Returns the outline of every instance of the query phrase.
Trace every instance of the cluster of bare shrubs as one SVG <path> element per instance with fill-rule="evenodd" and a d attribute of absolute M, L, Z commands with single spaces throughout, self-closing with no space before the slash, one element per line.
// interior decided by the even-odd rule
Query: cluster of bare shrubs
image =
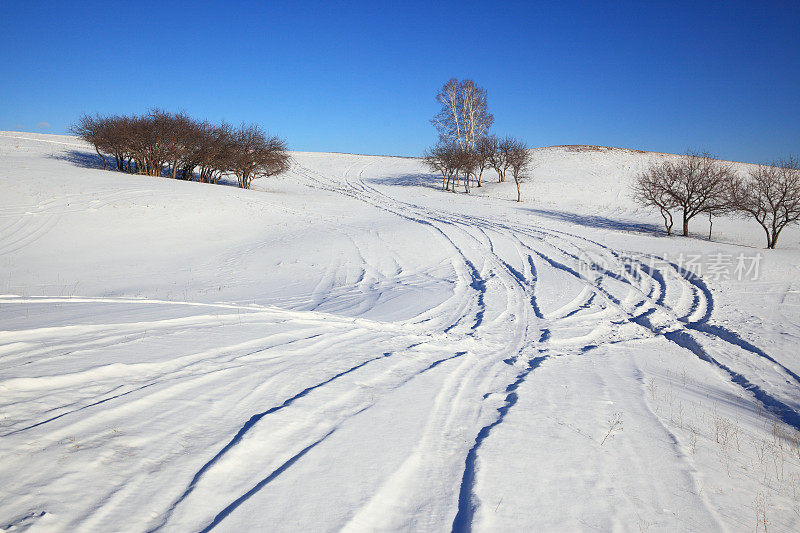
<path fill-rule="evenodd" d="M 456 191 L 456 187 L 462 181 L 466 193 L 469 193 L 472 185 L 482 187 L 484 170 L 491 169 L 496 171 L 498 182 L 504 182 L 509 172 L 517 187 L 517 201 L 521 201 L 520 182 L 526 178 L 532 162 L 531 153 L 525 143 L 511 137 L 500 139 L 493 136 L 484 136 L 477 140 L 474 148 L 464 147 L 455 142 L 441 142 L 426 151 L 423 158 L 424 163 L 432 170 L 442 175 L 442 190 Z"/>
<path fill-rule="evenodd" d="M 720 161 L 705 153 L 689 153 L 677 160 L 669 160 L 655 164 L 636 177 L 633 187 L 633 198 L 643 206 L 657 208 L 662 215 L 667 233 L 671 235 L 673 224 L 673 211 L 678 211 L 682 220 L 682 232 L 685 237 L 689 235 L 689 222 L 698 215 L 705 214 L 709 220 L 709 238 L 711 237 L 712 217 L 724 214 L 730 214 L 754 218 L 766 232 L 767 248 L 775 248 L 780 233 L 787 225 L 800 222 L 800 168 L 797 161 L 791 158 L 768 165 L 755 166 L 745 173 L 738 172 L 731 163 Z"/>
<path fill-rule="evenodd" d="M 454 192 L 461 181 L 467 194 L 473 184 L 478 187 L 482 186 L 483 171 L 491 169 L 497 173 L 499 182 L 504 182 L 509 169 L 517 187 L 517 201 L 521 201 L 520 182 L 527 178 L 532 162 L 531 153 L 525 143 L 511 137 L 499 139 L 487 133 L 494 121 L 493 115 L 488 112 L 485 89 L 478 86 L 471 80 L 459 80 L 452 78 L 437 92 L 436 99 L 441 108 L 432 121 L 439 133 L 439 141 L 435 146 L 426 150 L 422 161 L 433 171 L 442 174 L 442 189 Z"/>
<path fill-rule="evenodd" d="M 123 172 L 153 176 L 165 176 L 176 179 L 195 180 L 206 183 L 218 183 L 225 175 L 235 176 L 240 187 L 249 189 L 254 179 L 278 174 L 288 169 L 290 161 L 285 141 L 277 137 L 268 135 L 258 126 L 244 124 L 236 128 L 224 123 L 218 125 L 197 121 L 182 113 L 173 114 L 155 108 L 142 116 L 82 116 L 71 130 L 93 146 L 103 160 L 104 168 L 108 166 L 107 156 L 113 159 L 116 169 Z"/>

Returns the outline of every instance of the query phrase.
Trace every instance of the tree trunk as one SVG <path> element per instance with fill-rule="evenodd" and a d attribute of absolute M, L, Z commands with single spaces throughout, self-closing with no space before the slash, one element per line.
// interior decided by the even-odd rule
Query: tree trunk
<path fill-rule="evenodd" d="M 709 223 L 709 229 L 708 240 L 711 240 L 712 236 L 712 227 L 713 229 L 712 214 L 710 213 L 708 213 Z"/>
<path fill-rule="evenodd" d="M 683 236 L 688 236 L 689 234 L 689 221 L 686 210 L 684 210 L 683 215 Z"/>
<path fill-rule="evenodd" d="M 671 231 L 673 224 L 673 219 L 671 214 L 668 210 L 661 208 L 660 211 L 665 225 L 666 231 L 668 236 L 671 236 Z"/>
<path fill-rule="evenodd" d="M 107 163 L 105 157 L 103 156 L 102 155 L 97 147 L 95 147 L 98 156 L 100 156 L 103 161 L 103 169 L 106 170 L 107 168 Z"/>
<path fill-rule="evenodd" d="M 775 250 L 777 242 L 779 236 L 782 229 L 782 227 L 780 227 L 773 231 L 770 248 Z"/>
<path fill-rule="evenodd" d="M 782 230 L 784 226 L 777 222 L 776 219 L 773 219 L 772 240 L 771 245 L 771 249 L 775 249 L 779 235 Z"/>

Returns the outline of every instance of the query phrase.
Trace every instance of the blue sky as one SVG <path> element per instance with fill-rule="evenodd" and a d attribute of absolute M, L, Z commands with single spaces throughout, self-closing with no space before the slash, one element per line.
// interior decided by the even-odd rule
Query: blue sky
<path fill-rule="evenodd" d="M 493 132 L 521 137 L 532 146 L 563 144 L 596 144 L 669 152 L 703 148 L 728 159 L 758 162 L 800 153 L 800 2 L 466 2 L 185 2 L 30 2 L 0 1 L 0 129 L 63 133 L 81 113 L 138 113 L 155 106 L 215 121 L 254 122 L 287 139 L 291 149 L 405 155 L 417 155 L 437 138 L 429 120 L 437 110 L 434 93 L 449 77 L 471 78 L 487 89 L 489 106 L 496 119 Z"/>

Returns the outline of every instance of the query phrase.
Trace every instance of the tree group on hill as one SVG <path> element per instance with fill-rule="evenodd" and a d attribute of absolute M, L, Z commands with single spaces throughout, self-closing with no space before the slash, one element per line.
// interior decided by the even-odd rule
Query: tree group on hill
<path fill-rule="evenodd" d="M 115 116 L 83 115 L 70 130 L 92 145 L 103 161 L 104 168 L 108 167 L 108 156 L 117 170 L 134 174 L 161 176 L 184 180 L 195 180 L 206 183 L 217 183 L 225 176 L 235 176 L 240 187 L 249 189 L 254 179 L 278 174 L 289 168 L 290 161 L 285 140 L 267 134 L 258 126 L 244 124 L 236 128 L 224 123 L 216 125 L 195 120 L 182 113 L 172 114 L 155 108 L 140 116 Z"/>
<path fill-rule="evenodd" d="M 492 169 L 497 173 L 498 182 L 504 182 L 509 170 L 517 188 L 517 201 L 521 201 L 520 183 L 528 178 L 532 163 L 531 153 L 524 142 L 508 136 L 501 139 L 488 133 L 495 119 L 488 111 L 486 91 L 471 80 L 459 80 L 452 78 L 437 92 L 436 100 L 440 105 L 440 110 L 431 121 L 437 129 L 439 136 L 438 143 L 424 152 L 423 161 L 431 170 L 442 175 L 442 190 L 455 191 L 460 182 L 468 194 L 472 186 L 481 187 L 485 170 Z"/>
<path fill-rule="evenodd" d="M 676 160 L 669 160 L 654 164 L 636 177 L 633 186 L 633 199 L 641 205 L 658 209 L 664 221 L 667 234 L 671 235 L 673 224 L 673 211 L 678 211 L 682 221 L 682 234 L 688 237 L 690 221 L 699 214 L 706 214 L 709 220 L 709 237 L 711 239 L 712 217 L 724 214 L 731 214 L 755 219 L 766 233 L 767 248 L 775 248 L 780 233 L 786 226 L 800 222 L 800 167 L 795 159 L 782 160 L 768 165 L 757 165 L 744 174 L 737 171 L 731 163 L 720 161 L 705 153 L 688 153 Z"/>

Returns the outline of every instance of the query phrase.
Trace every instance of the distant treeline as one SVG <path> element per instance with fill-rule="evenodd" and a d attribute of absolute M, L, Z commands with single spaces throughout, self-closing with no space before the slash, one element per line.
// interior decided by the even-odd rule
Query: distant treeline
<path fill-rule="evenodd" d="M 182 113 L 173 114 L 159 109 L 155 109 L 139 116 L 109 115 L 83 115 L 70 130 L 92 145 L 103 160 L 104 169 L 109 165 L 106 157 L 113 158 L 117 170 L 134 174 L 161 176 L 184 180 L 196 180 L 206 183 L 217 183 L 226 175 L 235 176 L 240 187 L 249 189 L 254 179 L 278 174 L 288 169 L 290 161 L 285 141 L 275 136 L 267 135 L 258 125 L 244 125 L 233 127 L 225 123 L 216 125 L 194 119 Z"/>

